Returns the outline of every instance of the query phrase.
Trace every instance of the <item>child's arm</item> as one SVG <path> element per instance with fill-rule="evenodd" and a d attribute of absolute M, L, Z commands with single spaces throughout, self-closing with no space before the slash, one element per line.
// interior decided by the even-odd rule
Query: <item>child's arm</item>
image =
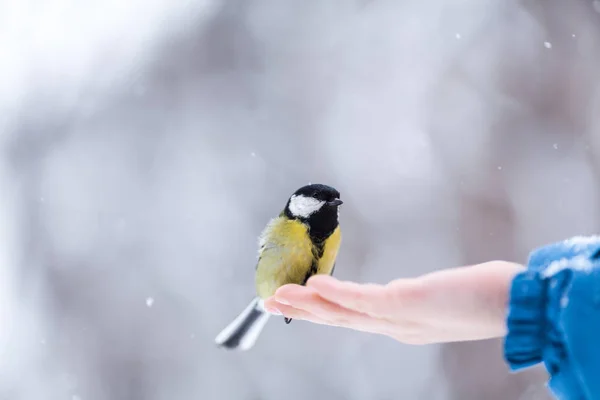
<path fill-rule="evenodd" d="M 428 313 L 422 316 L 432 320 L 426 321 L 429 326 L 439 326 L 439 332 L 435 335 L 431 332 L 427 334 L 434 336 L 426 342 L 442 342 L 478 340 L 504 336 L 506 332 L 506 312 L 508 304 L 508 295 L 511 282 L 516 274 L 524 270 L 523 265 L 502 261 L 494 261 L 475 265 L 456 268 L 435 272 L 422 276 L 418 280 L 423 289 L 423 296 L 431 309 Z M 390 283 L 393 290 L 395 282 Z"/>

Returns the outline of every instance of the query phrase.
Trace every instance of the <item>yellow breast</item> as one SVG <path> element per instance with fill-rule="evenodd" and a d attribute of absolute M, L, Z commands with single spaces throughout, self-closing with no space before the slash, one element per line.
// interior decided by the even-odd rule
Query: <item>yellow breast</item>
<path fill-rule="evenodd" d="M 331 274 L 334 266 L 341 242 L 341 231 L 339 225 L 331 236 L 326 240 L 325 245 L 324 251 L 323 255 L 319 261 L 318 266 L 318 274 Z"/>
<path fill-rule="evenodd" d="M 264 299 L 273 295 L 278 288 L 286 284 L 303 284 L 305 279 L 311 268 L 314 259 L 313 245 L 308 234 L 306 225 L 296 220 L 291 220 L 284 217 L 278 217 L 269 223 L 261 236 L 259 258 L 256 270 L 255 280 L 257 295 Z M 339 226 L 326 241 L 322 257 L 317 261 L 317 274 L 331 274 L 341 241 L 341 235 Z"/>

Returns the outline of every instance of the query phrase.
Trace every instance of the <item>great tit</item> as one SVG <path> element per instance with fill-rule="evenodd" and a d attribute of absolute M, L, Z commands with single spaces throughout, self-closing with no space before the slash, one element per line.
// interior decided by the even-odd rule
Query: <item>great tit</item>
<path fill-rule="evenodd" d="M 332 274 L 335 267 L 336 259 L 341 242 L 341 233 L 338 219 L 341 202 L 339 192 L 334 188 L 321 184 L 310 184 L 299 189 L 291 195 L 279 216 L 271 220 L 264 229 L 259 238 L 258 261 L 256 265 L 255 276 L 256 296 L 244 310 L 226 327 L 218 334 L 215 340 L 216 344 L 227 349 L 248 350 L 253 347 L 270 316 L 264 308 L 264 300 L 273 295 L 278 288 L 286 284 L 297 284 L 304 285 L 310 277 L 316 274 Z M 291 319 L 285 318 L 286 325 L 290 323 Z"/>

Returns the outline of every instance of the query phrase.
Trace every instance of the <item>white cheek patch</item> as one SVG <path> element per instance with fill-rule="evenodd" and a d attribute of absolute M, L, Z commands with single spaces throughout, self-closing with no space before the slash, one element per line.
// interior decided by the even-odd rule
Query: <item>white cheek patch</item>
<path fill-rule="evenodd" d="M 293 195 L 290 200 L 289 209 L 292 214 L 293 215 L 298 217 L 307 218 L 314 213 L 321 209 L 325 202 L 312 197 L 308 197 L 300 195 Z"/>

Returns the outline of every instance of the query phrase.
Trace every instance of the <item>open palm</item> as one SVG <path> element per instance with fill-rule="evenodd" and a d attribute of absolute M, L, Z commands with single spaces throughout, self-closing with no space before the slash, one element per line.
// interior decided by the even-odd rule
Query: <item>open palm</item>
<path fill-rule="evenodd" d="M 360 284 L 352 282 L 343 282 L 327 275 L 318 275 L 313 277 L 308 281 L 306 286 L 294 285 L 286 285 L 280 288 L 275 295 L 265 302 L 266 309 L 276 314 L 280 313 L 289 318 L 305 320 L 316 323 L 349 328 L 362 331 L 386 335 L 406 343 L 422 343 L 419 325 L 413 313 L 417 311 L 414 307 L 411 312 L 397 313 L 404 303 L 409 302 L 413 304 L 418 304 L 419 290 L 415 281 L 395 281 L 387 285 L 367 284 Z"/>
<path fill-rule="evenodd" d="M 485 339 L 502 336 L 505 332 L 504 322 L 509 282 L 516 273 L 524 267 L 517 264 L 499 261 L 435 272 L 416 278 L 395 280 L 385 285 L 344 282 L 327 275 L 312 276 L 305 286 L 295 285 L 285 285 L 278 289 L 274 296 L 266 300 L 265 307 L 269 312 L 291 318 L 385 335 L 407 344 L 422 344 Z"/>

